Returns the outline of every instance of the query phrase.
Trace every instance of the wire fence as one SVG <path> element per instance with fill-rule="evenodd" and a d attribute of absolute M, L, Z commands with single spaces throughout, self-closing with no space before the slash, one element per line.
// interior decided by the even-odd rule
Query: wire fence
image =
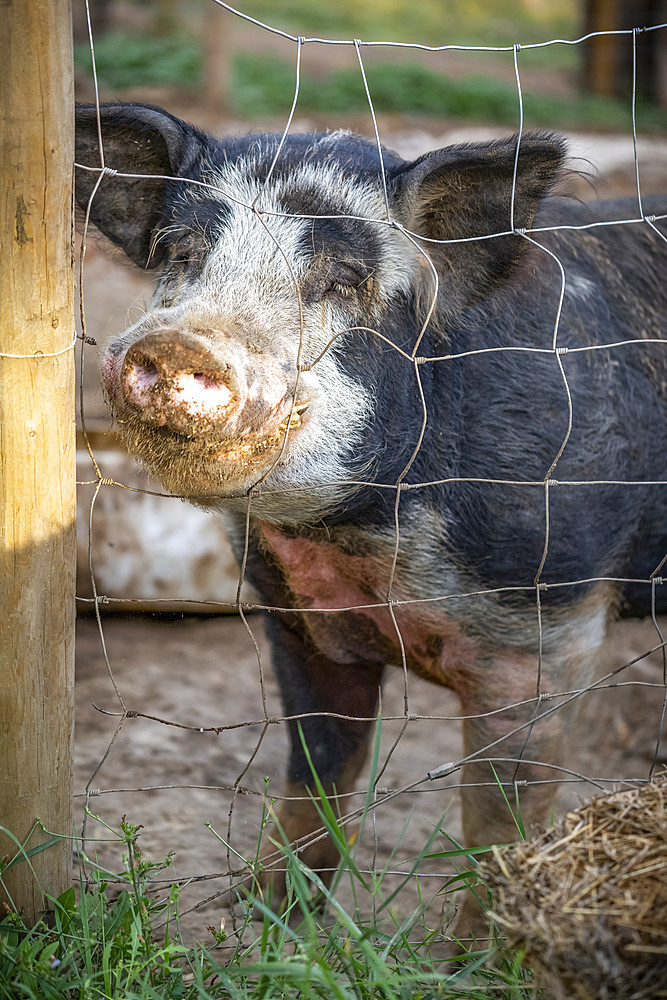
<path fill-rule="evenodd" d="M 291 271 L 296 309 L 299 312 L 299 343 L 295 345 L 295 383 L 283 443 L 269 469 L 244 494 L 245 534 L 236 601 L 228 609 L 237 612 L 257 667 L 253 683 L 259 687 L 259 702 L 250 717 L 240 718 L 232 691 L 228 706 L 212 707 L 210 692 L 201 689 L 196 722 L 179 715 L 177 694 L 172 698 L 174 713 L 167 716 L 135 708 L 130 676 L 146 667 L 139 661 L 121 670 L 130 694 L 117 678 L 118 668 L 106 642 L 115 620 L 105 620 L 104 607 L 120 607 L 132 611 L 142 594 L 128 594 L 124 600 L 98 593 L 92 547 L 95 532 L 95 505 L 102 490 L 124 490 L 177 502 L 159 490 L 139 489 L 105 475 L 87 430 L 83 386 L 89 340 L 84 309 L 85 244 L 91 208 L 103 179 L 148 177 L 173 180 L 168 175 L 129 174 L 116 169 L 106 154 L 99 126 L 100 168 L 77 164 L 97 174 L 86 215 L 79 270 L 81 328 L 81 423 L 94 476 L 87 482 L 93 494 L 89 505 L 89 572 L 93 597 L 80 599 L 80 606 L 94 609 L 101 652 L 117 707 L 98 709 L 114 717 L 114 729 L 77 799 L 82 805 L 82 848 L 89 853 L 97 835 L 90 830 L 90 816 L 106 796 L 128 803 L 134 794 L 143 796 L 136 809 L 141 814 L 148 793 L 175 793 L 177 789 L 206 794 L 197 798 L 210 813 L 222 814 L 221 801 L 227 805 L 224 833 L 213 842 L 227 862 L 214 871 L 188 870 L 176 879 L 198 894 L 190 906 L 197 912 L 210 905 L 230 907 L 236 891 L 253 880 L 246 860 L 267 808 L 267 791 L 260 778 L 262 761 L 275 765 L 275 755 L 285 755 L 270 734 L 290 722 L 323 716 L 345 721 L 375 723 L 375 714 L 306 712 L 284 715 L 271 679 L 264 674 L 267 654 L 257 610 L 280 618 L 296 609 L 241 596 L 251 544 L 251 525 L 258 499 L 272 494 L 266 482 L 288 447 L 302 374 L 313 370 L 337 347 L 340 338 L 364 334 L 402 358 L 420 404 L 420 431 L 409 459 L 391 482 L 377 482 L 372 476 L 312 484 L 315 490 L 372 489 L 391 497 L 390 540 L 382 596 L 374 595 L 367 602 L 334 603 L 297 609 L 302 616 L 389 615 L 399 669 L 393 680 L 393 691 L 382 703 L 382 755 L 374 774 L 373 792 L 369 802 L 366 790 L 340 792 L 338 799 L 343 821 L 350 828 L 367 811 L 372 817 L 372 835 L 366 856 L 367 871 L 385 868 L 401 877 L 410 870 L 390 853 L 383 859 L 378 829 L 397 801 L 402 816 L 405 800 L 411 809 L 423 793 L 436 802 L 426 826 L 417 835 L 410 826 L 404 838 L 408 848 L 416 849 L 415 838 L 429 835 L 444 812 L 445 789 L 450 797 L 460 786 L 459 775 L 466 764 L 485 765 L 489 779 L 467 782 L 463 776 L 462 788 L 496 788 L 499 780 L 511 801 L 519 788 L 571 784 L 579 795 L 625 782 L 649 781 L 664 756 L 661 742 L 667 705 L 667 647 L 656 608 L 667 560 L 667 535 L 664 537 L 665 554 L 648 576 L 639 579 L 611 576 L 553 580 L 545 571 L 553 537 L 549 525 L 554 491 L 587 490 L 589 487 L 666 488 L 663 470 L 646 470 L 647 479 L 558 479 L 559 465 L 573 433 L 576 415 L 565 358 L 582 353 L 615 352 L 619 365 L 624 365 L 624 348 L 667 344 L 665 337 L 614 339 L 607 343 L 574 346 L 564 341 L 560 315 L 568 288 L 568 267 L 545 243 L 544 234 L 567 230 L 581 233 L 602 227 L 640 225 L 665 240 L 658 224 L 667 217 L 646 212 L 637 150 L 636 93 L 638 36 L 667 28 L 665 24 L 595 34 L 626 35 L 635 60 L 630 125 L 634 151 L 636 206 L 630 215 L 578 225 L 516 227 L 518 159 L 524 136 L 524 92 L 521 78 L 521 51 L 549 46 L 580 45 L 592 35 L 575 39 L 554 39 L 532 45 L 490 46 L 426 45 L 356 39 L 301 38 L 267 25 L 218 0 L 220 17 L 237 17 L 265 32 L 275 33 L 295 45 L 295 94 L 263 183 L 268 191 L 298 109 L 304 46 L 353 46 L 359 68 L 359 86 L 366 92 L 372 131 L 378 149 L 378 181 L 384 206 L 384 218 L 342 213 L 340 215 L 298 215 L 307 219 L 343 219 L 372 226 L 384 238 L 400 239 L 431 277 L 424 317 L 410 350 L 399 346 L 374 326 L 336 329 L 318 358 L 310 359 L 303 352 L 305 317 L 298 278 L 290 267 L 288 255 L 271 229 L 273 221 L 292 214 L 263 207 L 261 190 L 255 199 L 246 203 L 224 189 L 224 198 L 256 217 Z M 507 52 L 511 55 L 517 91 L 517 137 L 508 228 L 489 237 L 467 236 L 453 240 L 428 238 L 408 228 L 394 216 L 382 156 L 382 131 L 375 110 L 362 54 L 369 47 L 396 46 L 417 51 Z M 468 358 L 513 352 L 551 358 L 557 367 L 565 397 L 565 432 L 541 479 L 450 476 L 426 482 L 410 480 L 429 427 L 439 419 L 421 373 L 436 366 L 465 364 Z M 480 589 L 478 586 L 424 596 L 413 596 L 400 580 L 416 536 L 402 516 L 407 495 L 437 487 L 477 483 L 491 489 L 508 486 L 543 492 L 544 543 L 533 581 Z M 438 309 L 441 279 L 431 256 L 438 246 L 518 235 L 558 271 L 557 306 L 546 346 L 491 346 L 433 356 L 423 351 L 428 329 Z M 464 602 L 476 602 L 482 624 L 493 602 L 532 593 L 534 600 L 531 616 L 536 654 L 531 659 L 531 696 L 522 695 L 470 714 L 457 708 L 449 693 L 442 694 L 445 713 L 433 713 L 429 708 L 440 697 L 437 687 L 422 696 L 416 711 L 413 694 L 411 648 L 414 641 L 406 624 L 410 612 L 423 611 L 429 621 Z M 623 584 L 642 584 L 649 591 L 654 642 L 591 679 L 584 670 L 585 683 L 553 688 L 553 673 L 546 662 L 552 656 L 553 634 L 545 623 L 544 593 L 593 585 L 610 592 Z M 643 774 L 585 772 L 570 760 L 532 758 L 530 740 L 568 707 L 602 693 L 625 692 L 640 688 L 648 694 L 655 716 L 646 725 L 653 748 Z M 130 752 L 135 732 L 159 751 L 165 728 L 213 740 L 209 772 L 222 753 L 219 738 L 242 732 L 243 742 L 233 744 L 237 756 L 234 780 L 190 782 L 187 759 L 170 775 L 168 762 L 164 766 L 166 781 L 131 781 L 124 787 L 103 787 L 111 753 L 124 741 Z M 443 724 L 505 720 L 502 730 L 488 726 L 487 731 L 500 733 L 443 764 L 433 747 Z M 423 770 L 407 776 L 395 764 L 397 749 L 422 731 Z M 224 660 L 228 619 L 198 626 L 213 642 L 211 627 L 220 632 L 220 656 Z M 160 683 L 197 685 L 196 669 L 184 662 L 181 678 L 170 676 Z M 431 869 L 421 871 L 418 878 L 442 881 L 448 872 L 437 860 Z M 180 182 L 220 195 L 220 184 L 179 178 Z M 657 662 L 655 675 L 632 672 L 650 656 Z M 165 606 L 202 609 L 202 604 L 164 597 Z M 269 786 L 268 801 L 307 799 L 307 796 L 282 795 Z M 186 825 L 193 840 L 199 835 L 191 820 L 179 814 L 177 822 Z M 301 849 L 325 836 L 323 830 L 307 833 Z M 232 663 L 221 668 L 228 684 L 237 685 Z M 279 851 L 264 858 L 264 866 L 282 863 Z M 190 653 L 177 648 L 195 661 L 199 641 L 193 635 Z M 535 421 L 548 418 L 540 415 L 539 399 L 535 396 Z M 96 72 L 92 32 L 90 37 L 94 73 Z M 395 818 L 391 836 L 403 826 Z M 474 581 L 473 574 L 461 574 L 461 581 Z M 510 779 L 494 777 L 493 766 Z M 183 754 L 195 745 L 182 741 Z M 213 611 L 221 602 L 208 602 Z"/>

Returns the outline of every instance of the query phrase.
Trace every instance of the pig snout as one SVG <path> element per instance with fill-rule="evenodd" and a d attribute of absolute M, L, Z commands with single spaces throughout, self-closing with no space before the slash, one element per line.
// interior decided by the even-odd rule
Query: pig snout
<path fill-rule="evenodd" d="M 211 351 L 199 337 L 188 335 L 176 330 L 161 330 L 144 336 L 128 349 L 121 367 L 120 384 L 123 406 L 145 423 L 169 429 L 177 433 L 189 435 L 203 430 L 225 434 L 231 430 L 247 401 L 248 391 L 243 367 L 230 351 Z"/>

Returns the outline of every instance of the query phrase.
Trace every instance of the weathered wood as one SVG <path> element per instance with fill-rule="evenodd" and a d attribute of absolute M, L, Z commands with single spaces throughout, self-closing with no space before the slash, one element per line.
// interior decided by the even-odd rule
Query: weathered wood
<path fill-rule="evenodd" d="M 664 68 L 667 54 L 667 30 L 661 29 L 653 31 L 640 31 L 634 41 L 631 34 L 597 34 L 583 43 L 582 85 L 584 89 L 600 95 L 630 102 L 633 83 L 633 48 L 636 47 L 636 90 L 639 97 L 658 103 L 667 104 L 667 73 Z M 665 23 L 667 16 L 667 0 L 586 0 L 584 14 L 584 32 L 630 32 L 634 29 Z"/>
<path fill-rule="evenodd" d="M 230 102 L 234 49 L 234 33 L 236 18 L 214 4 L 209 2 L 203 19 L 205 56 L 203 68 L 202 95 L 207 107 L 218 112 L 228 112 Z"/>
<path fill-rule="evenodd" d="M 75 451 L 73 319 L 72 242 L 73 83 L 70 0 L 10 0 L 4 3 L 0 44 L 0 240 L 3 246 L 0 255 L 0 824 L 24 841 L 37 819 L 55 833 L 71 836 L 75 537 Z M 71 883 L 72 842 L 64 840 L 30 858 L 34 872 L 23 862 L 3 872 L 0 897 L 23 911 L 28 922 L 39 918 L 45 906 L 41 891 L 57 895 Z M 16 854 L 14 842 L 0 831 L 0 857 Z M 50 839 L 38 827 L 26 847 L 32 848 Z"/>

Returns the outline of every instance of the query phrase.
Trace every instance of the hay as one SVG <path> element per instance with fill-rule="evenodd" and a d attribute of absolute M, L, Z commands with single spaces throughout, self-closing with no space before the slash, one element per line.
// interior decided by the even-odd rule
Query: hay
<path fill-rule="evenodd" d="M 550 1000 L 651 1000 L 667 996 L 667 776 L 628 791 L 598 796 L 531 840 L 500 849 L 479 867 L 492 894 L 492 906 L 488 914 L 508 949 L 525 951 L 525 962 Z"/>

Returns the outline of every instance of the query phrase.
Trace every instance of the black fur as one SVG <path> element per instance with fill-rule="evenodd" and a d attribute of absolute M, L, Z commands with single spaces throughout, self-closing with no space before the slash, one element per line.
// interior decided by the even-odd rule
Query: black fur
<path fill-rule="evenodd" d="M 648 224 L 592 225 L 637 216 L 636 201 L 584 204 L 551 196 L 565 153 L 560 138 L 542 133 L 523 135 L 515 174 L 516 139 L 440 150 L 409 163 L 384 150 L 383 160 L 392 215 L 400 225 L 422 236 L 439 276 L 438 304 L 418 347 L 419 375 L 427 412 L 423 441 L 406 476 L 400 506 L 400 525 L 427 525 L 410 555 L 420 598 L 446 597 L 453 570 L 462 572 L 471 591 L 496 590 L 495 609 L 520 614 L 535 606 L 535 581 L 543 559 L 541 607 L 558 627 L 577 616 L 594 585 L 579 580 L 620 579 L 605 599 L 626 614 L 648 615 L 654 590 L 657 610 L 667 612 L 667 586 L 653 586 L 650 579 L 667 553 L 667 341 L 665 332 L 667 244 Z M 311 260 L 299 293 L 307 306 L 337 295 L 357 325 L 373 327 L 385 340 L 359 329 L 336 339 L 330 348 L 342 370 L 374 399 L 362 446 L 349 463 L 350 477 L 372 483 L 350 492 L 319 520 L 284 526 L 285 534 L 336 545 L 344 555 L 372 555 L 377 539 L 393 535 L 396 483 L 419 444 L 424 412 L 412 362 L 390 346 L 412 353 L 430 302 L 432 283 L 428 266 L 387 304 L 373 284 L 384 261 L 383 226 L 334 217 L 340 210 L 331 192 L 287 184 L 282 207 L 286 213 L 314 216 L 301 247 Z M 107 165 L 124 172 L 167 175 L 171 180 L 104 179 L 90 211 L 93 223 L 137 264 L 196 275 L 226 223 L 229 206 L 202 188 L 184 185 L 178 177 L 207 182 L 215 168 L 240 159 L 258 180 L 267 178 L 281 137 L 269 135 L 214 139 L 154 107 L 112 104 L 101 109 Z M 367 637 L 368 621 L 348 618 L 352 646 L 358 639 L 358 663 L 338 660 L 312 639 L 305 616 L 294 611 L 269 624 L 286 713 L 330 712 L 373 716 L 387 636 Z M 289 135 L 271 174 L 286 182 L 303 163 L 333 165 L 342 183 L 380 185 L 378 149 L 358 136 Z M 444 607 L 480 640 L 480 663 L 462 666 L 461 696 L 478 708 L 505 704 L 504 678 L 485 672 L 497 647 L 513 647 L 520 661 L 522 649 L 497 623 L 470 626 L 476 609 L 463 598 Z M 317 716 L 303 722 L 312 756 L 323 781 L 337 782 L 369 734 L 367 724 Z M 262 545 L 260 524 L 252 522 L 248 572 L 270 606 L 295 607 L 286 576 Z M 99 166 L 95 110 L 85 105 L 78 110 L 77 162 Z M 309 768 L 293 723 L 290 780 L 308 782 Z M 98 175 L 93 171 L 78 170 L 76 199 L 84 210 Z M 470 724 L 469 750 L 495 737 L 481 720 Z M 567 651 L 553 655 L 553 685 L 566 684 Z M 527 671 L 509 701 L 533 697 L 535 680 Z M 566 284 L 555 345 L 568 353 L 553 351 L 562 272 L 548 250 L 563 264 Z M 646 213 L 667 213 L 667 200 L 643 200 Z M 535 654 L 537 639 L 523 637 L 528 654 Z M 502 823 L 488 834 L 504 839 Z M 521 233 L 530 227 L 537 246 Z M 596 348 L 628 339 L 626 346 Z M 573 424 L 568 431 L 569 392 Z"/>

